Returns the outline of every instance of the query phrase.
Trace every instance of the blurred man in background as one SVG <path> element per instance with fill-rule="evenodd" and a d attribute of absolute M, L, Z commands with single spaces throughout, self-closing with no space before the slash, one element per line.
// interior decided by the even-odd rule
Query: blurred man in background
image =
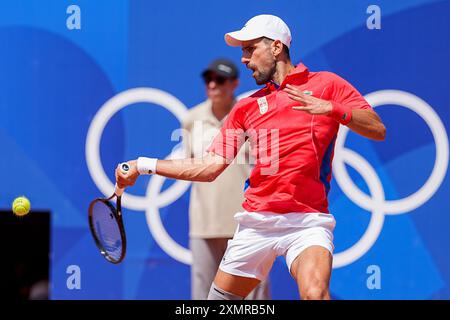
<path fill-rule="evenodd" d="M 191 273 L 192 287 L 192 300 L 206 299 L 222 258 L 226 250 L 228 241 L 233 237 L 237 224 L 233 217 L 236 212 L 242 211 L 241 205 L 244 200 L 243 192 L 244 184 L 250 173 L 251 168 L 249 161 L 237 161 L 212 183 L 193 182 L 191 192 L 189 213 L 190 219 L 190 247 L 193 257 Z M 225 59 L 219 59 L 212 62 L 202 74 L 208 99 L 196 106 L 190 109 L 183 123 L 183 127 L 185 135 L 183 139 L 188 157 L 201 157 L 220 129 L 226 117 L 236 102 L 234 93 L 239 83 L 238 76 L 238 70 L 234 63 Z M 263 281 L 246 299 L 266 300 L 270 299 L 270 295 L 267 281 Z M 242 148 L 241 153 L 247 153 L 249 148 Z"/>

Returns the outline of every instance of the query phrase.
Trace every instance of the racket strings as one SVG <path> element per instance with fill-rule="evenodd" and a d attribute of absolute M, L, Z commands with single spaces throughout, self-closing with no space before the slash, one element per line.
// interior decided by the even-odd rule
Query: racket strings
<path fill-rule="evenodd" d="M 102 248 L 106 255 L 110 258 L 117 261 L 121 258 L 123 245 L 122 240 L 121 231 L 117 220 L 112 209 L 105 203 L 101 201 L 97 201 L 93 207 L 92 214 L 92 219 L 95 232 Z"/>

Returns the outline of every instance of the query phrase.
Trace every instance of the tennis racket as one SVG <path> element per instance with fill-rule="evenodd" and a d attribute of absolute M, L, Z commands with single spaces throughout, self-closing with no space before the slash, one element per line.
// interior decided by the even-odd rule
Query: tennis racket
<path fill-rule="evenodd" d="M 126 251 L 126 236 L 122 218 L 121 205 L 121 197 L 125 189 L 118 188 L 116 183 L 114 194 L 108 198 L 97 198 L 90 203 L 88 211 L 88 217 L 90 230 L 96 244 L 101 253 L 107 261 L 116 264 L 120 263 L 124 259 Z M 124 175 L 129 171 L 130 167 L 127 163 L 122 163 L 120 165 L 120 169 Z M 114 198 L 116 198 L 116 207 L 113 203 Z"/>

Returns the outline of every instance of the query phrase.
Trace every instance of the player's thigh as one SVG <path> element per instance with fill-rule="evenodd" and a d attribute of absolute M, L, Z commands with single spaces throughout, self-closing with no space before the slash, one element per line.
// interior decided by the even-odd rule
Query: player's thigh
<path fill-rule="evenodd" d="M 276 256 L 276 252 L 273 248 L 274 244 L 274 240 L 261 234 L 253 229 L 240 226 L 233 239 L 228 242 L 228 246 L 221 263 L 214 281 L 215 285 L 221 289 L 230 293 L 243 297 L 247 297 L 250 292 L 263 280 L 267 278 Z"/>
<path fill-rule="evenodd" d="M 270 280 L 268 276 L 266 279 L 262 281 L 256 286 L 254 290 L 250 292 L 250 293 L 246 298 L 246 300 L 271 300 L 270 284 Z"/>
<path fill-rule="evenodd" d="M 316 288 L 328 290 L 332 267 L 332 255 L 329 249 L 318 245 L 312 245 L 299 254 L 292 263 L 290 272 L 298 284 L 300 290 L 300 294 L 312 288 Z"/>
<path fill-rule="evenodd" d="M 334 221 L 334 217 L 322 214 L 317 216 L 313 226 L 309 227 L 291 235 L 291 239 L 290 246 L 286 253 L 286 261 L 289 267 L 291 273 L 299 285 L 299 289 L 315 287 L 327 289 L 331 274 L 332 260 L 332 253 L 334 249 L 333 239 Z"/>
<path fill-rule="evenodd" d="M 225 291 L 241 297 L 245 297 L 261 282 L 257 278 L 253 278 L 240 276 L 231 274 L 223 271 L 219 269 L 214 280 L 215 285 L 219 288 Z"/>

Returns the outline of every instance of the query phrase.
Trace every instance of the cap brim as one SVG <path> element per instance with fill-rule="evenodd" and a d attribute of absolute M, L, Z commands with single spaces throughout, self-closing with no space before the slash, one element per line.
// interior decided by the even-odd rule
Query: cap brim
<path fill-rule="evenodd" d="M 243 30 L 237 30 L 239 31 L 230 32 L 225 34 L 225 42 L 230 46 L 239 46 L 241 45 L 243 41 L 247 41 L 256 39 L 262 37 L 262 35 L 251 32 L 250 32 Z"/>

